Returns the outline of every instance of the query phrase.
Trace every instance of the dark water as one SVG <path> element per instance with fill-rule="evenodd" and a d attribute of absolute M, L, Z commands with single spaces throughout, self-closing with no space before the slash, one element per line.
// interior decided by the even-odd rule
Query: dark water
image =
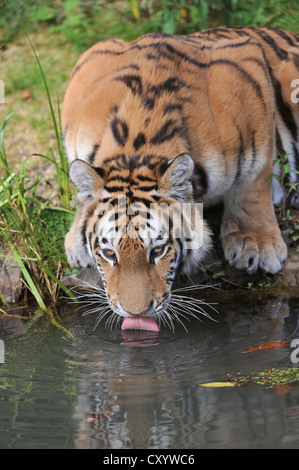
<path fill-rule="evenodd" d="M 299 448 L 299 382 L 292 383 L 284 396 L 276 389 L 254 383 L 243 387 L 205 388 L 197 384 L 224 381 L 230 376 L 245 375 L 275 367 L 282 369 L 299 366 L 291 360 L 292 347 L 281 349 L 240 354 L 245 349 L 257 344 L 277 340 L 298 338 L 299 298 L 284 296 L 263 296 L 259 293 L 238 291 L 200 294 L 210 301 L 217 301 L 219 313 L 214 315 L 218 322 L 193 320 L 185 323 L 188 332 L 179 324 L 174 332 L 163 327 L 159 333 L 139 332 L 105 331 L 102 325 L 93 331 L 95 315 L 84 316 L 70 308 L 61 323 L 73 334 L 74 339 L 50 323 L 47 316 L 40 317 L 32 326 L 18 318 L 0 319 L 0 336 L 5 348 L 5 362 L 0 365 L 0 448 L 184 449 L 225 448 Z M 23 311 L 18 309 L 13 312 L 20 315 Z"/>

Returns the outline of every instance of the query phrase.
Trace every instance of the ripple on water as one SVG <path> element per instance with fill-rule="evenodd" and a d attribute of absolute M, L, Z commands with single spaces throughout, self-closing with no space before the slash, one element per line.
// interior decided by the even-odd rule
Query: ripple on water
<path fill-rule="evenodd" d="M 256 385 L 225 390 L 199 387 L 200 383 L 226 380 L 228 374 L 247 373 L 274 367 L 288 367 L 290 350 L 286 349 L 274 351 L 260 351 L 250 354 L 239 354 L 242 350 L 262 342 L 284 339 L 293 334 L 297 326 L 298 302 L 285 299 L 262 299 L 229 293 L 222 298 L 218 324 L 207 320 L 201 323 L 193 319 L 186 324 L 188 333 L 179 323 L 174 334 L 171 329 L 161 328 L 159 333 L 115 329 L 107 332 L 101 323 L 94 331 L 96 314 L 82 317 L 80 312 L 71 312 L 63 317 L 62 324 L 73 334 L 74 338 L 50 324 L 49 319 L 43 318 L 24 334 L 10 339 L 5 334 L 6 360 L 0 370 L 0 447 L 74 447 L 135 448 L 139 447 L 190 448 L 257 445 L 283 446 L 285 442 L 298 442 L 298 391 L 295 384 L 287 396 L 277 396 L 275 392 Z M 88 422 L 85 416 L 98 413 L 94 421 Z"/>

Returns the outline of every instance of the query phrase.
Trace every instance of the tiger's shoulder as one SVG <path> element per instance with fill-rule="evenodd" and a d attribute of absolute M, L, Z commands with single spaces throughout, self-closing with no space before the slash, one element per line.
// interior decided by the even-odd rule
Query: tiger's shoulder
<path fill-rule="evenodd" d="M 215 88 L 231 74 L 232 79 L 240 77 L 245 95 L 248 89 L 252 89 L 254 99 L 261 101 L 267 87 L 273 87 L 276 93 L 280 93 L 282 100 L 277 94 L 277 108 L 282 102 L 294 110 L 294 105 L 290 97 L 290 81 L 298 75 L 299 63 L 298 55 L 299 36 L 295 33 L 267 28 L 221 27 L 185 36 L 151 33 L 141 37 L 130 43 L 117 39 L 107 39 L 96 44 L 82 55 L 75 66 L 69 80 L 62 110 L 62 123 L 69 160 L 81 158 L 93 163 L 96 152 L 96 148 L 105 132 L 107 121 L 119 107 L 128 91 L 131 93 L 131 98 L 142 97 L 141 103 L 148 114 L 158 114 L 161 109 L 161 102 L 168 113 L 179 110 L 194 121 L 192 111 L 201 99 L 203 109 L 211 104 L 204 98 L 209 92 L 208 87 Z M 136 110 L 135 116 L 140 120 L 140 110 Z M 99 142 L 90 143 L 90 135 Z M 178 100 L 172 100 L 174 94 L 180 95 Z M 229 92 L 229 100 L 234 95 Z M 79 148 L 75 149 L 75 140 Z M 154 106 L 158 103 L 160 107 Z"/>

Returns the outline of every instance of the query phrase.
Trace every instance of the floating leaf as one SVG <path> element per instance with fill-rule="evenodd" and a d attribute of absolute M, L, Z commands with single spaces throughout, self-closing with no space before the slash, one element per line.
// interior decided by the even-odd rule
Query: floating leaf
<path fill-rule="evenodd" d="M 247 349 L 243 351 L 241 351 L 241 353 L 245 353 L 252 352 L 259 350 L 272 350 L 282 348 L 289 346 L 289 341 L 287 340 L 281 340 L 279 341 L 275 341 L 263 343 L 261 343 L 257 345 Z"/>
<path fill-rule="evenodd" d="M 208 387 L 218 388 L 223 387 L 232 387 L 237 385 L 237 383 L 229 382 L 209 382 L 211 383 L 198 384 L 199 386 Z"/>
<path fill-rule="evenodd" d="M 97 412 L 98 413 L 87 412 L 86 411 L 85 416 L 88 422 L 93 422 L 97 420 L 101 420 L 102 419 L 107 418 L 107 416 L 113 414 L 113 411 L 109 410 L 108 411 L 102 412 L 101 413 Z"/>
<path fill-rule="evenodd" d="M 275 393 L 280 396 L 283 396 L 287 394 L 293 387 L 290 385 L 284 384 L 286 385 L 276 385 L 274 388 Z"/>

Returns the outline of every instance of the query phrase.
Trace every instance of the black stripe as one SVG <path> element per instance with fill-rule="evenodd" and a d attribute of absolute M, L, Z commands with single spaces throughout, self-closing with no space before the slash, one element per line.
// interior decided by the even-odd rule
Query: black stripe
<path fill-rule="evenodd" d="M 160 144 L 168 140 L 170 140 L 177 134 L 175 133 L 181 132 L 182 128 L 181 126 L 177 126 L 175 121 L 171 119 L 166 122 L 152 138 L 151 141 L 152 144 L 157 145 L 155 144 Z"/>
<path fill-rule="evenodd" d="M 229 31 L 225 31 L 226 34 L 218 33 L 220 32 L 216 31 L 215 30 L 214 35 L 217 38 L 221 38 L 230 39 L 230 33 Z M 229 36 L 226 35 L 228 34 Z"/>
<path fill-rule="evenodd" d="M 168 44 L 165 44 L 165 47 L 172 53 L 176 55 L 182 59 L 195 66 L 201 68 L 207 68 L 211 66 L 218 65 L 226 65 L 234 68 L 240 72 L 245 79 L 254 87 L 258 96 L 263 102 L 263 96 L 261 87 L 250 74 L 239 65 L 239 64 L 227 59 L 217 59 L 210 62 L 206 63 L 199 62 L 186 54 L 182 52 L 177 50 Z"/>
<path fill-rule="evenodd" d="M 129 69 L 131 68 L 135 70 L 138 70 L 139 72 L 140 68 L 137 64 L 133 64 L 133 63 L 126 66 L 124 66 L 120 69 L 123 70 Z"/>
<path fill-rule="evenodd" d="M 93 242 L 93 247 L 94 251 L 98 250 L 96 249 L 99 248 L 99 240 L 97 236 L 95 236 L 94 243 Z"/>
<path fill-rule="evenodd" d="M 172 93 L 179 90 L 183 87 L 189 88 L 185 82 L 175 75 L 174 77 L 170 77 L 162 83 L 158 85 L 154 85 L 147 90 L 144 97 L 145 106 L 150 110 L 152 109 L 155 103 L 156 98 L 160 97 L 164 93 Z"/>
<path fill-rule="evenodd" d="M 113 181 L 120 181 L 126 183 L 128 183 L 128 185 L 131 181 L 130 177 L 124 177 L 118 174 L 117 174 L 113 176 L 109 176 L 108 182 Z"/>
<path fill-rule="evenodd" d="M 171 93 L 175 91 L 177 91 L 183 87 L 188 87 L 186 83 L 183 80 L 176 76 L 172 77 L 170 77 L 164 82 L 157 87 L 157 93 L 161 93 L 165 91 L 166 92 Z"/>
<path fill-rule="evenodd" d="M 142 175 L 137 175 L 137 179 L 139 179 L 141 181 L 146 182 L 144 181 L 151 182 L 156 182 L 156 180 L 150 177 Z"/>
<path fill-rule="evenodd" d="M 276 54 L 279 59 L 284 60 L 288 60 L 288 52 L 285 50 L 279 47 L 275 40 L 268 34 L 264 31 L 258 28 L 253 28 L 254 31 L 269 45 Z"/>
<path fill-rule="evenodd" d="M 192 182 L 194 198 L 200 197 L 207 193 L 208 189 L 208 176 L 201 164 L 195 162 L 194 167 L 194 171 L 192 177 Z"/>
<path fill-rule="evenodd" d="M 120 81 L 126 84 L 131 90 L 134 95 L 138 94 L 141 95 L 143 90 L 141 78 L 139 75 L 125 75 L 123 76 L 119 76 L 115 78 L 116 81 Z"/>
<path fill-rule="evenodd" d="M 85 247 L 87 243 L 86 232 L 87 224 L 87 220 L 85 220 L 82 227 L 81 232 L 82 242 L 84 247 Z"/>
<path fill-rule="evenodd" d="M 160 164 L 158 168 L 158 172 L 160 177 L 164 174 L 169 166 L 169 162 L 170 161 L 166 160 Z"/>
<path fill-rule="evenodd" d="M 178 110 L 180 111 L 182 108 L 182 104 L 176 103 L 171 103 L 167 105 L 166 105 L 164 109 L 164 115 L 172 112 Z"/>
<path fill-rule="evenodd" d="M 92 51 L 86 59 L 74 69 L 69 81 L 70 82 L 73 77 L 84 64 L 92 59 L 94 55 L 101 54 L 122 55 L 135 49 L 140 50 L 153 48 L 158 52 L 160 56 L 173 61 L 173 56 L 176 56 L 192 65 L 193 65 L 199 68 L 207 68 L 214 65 L 226 65 L 237 69 L 242 75 L 255 89 L 259 97 L 262 99 L 262 93 L 259 85 L 248 72 L 247 72 L 238 64 L 230 60 L 220 59 L 205 63 L 204 62 L 200 62 L 184 53 L 176 49 L 167 42 L 157 42 L 144 45 L 135 44 L 126 50 L 125 51 L 97 50 Z M 150 98 L 148 104 L 150 110 L 153 105 L 153 97 Z M 156 60 L 159 57 L 155 57 Z"/>
<path fill-rule="evenodd" d="M 117 117 L 116 117 L 112 120 L 111 124 L 111 128 L 113 135 L 115 139 L 119 145 L 124 146 L 128 138 L 129 132 L 127 124 L 122 120 Z"/>
<path fill-rule="evenodd" d="M 281 85 L 279 81 L 274 76 L 270 68 L 269 71 L 273 86 L 274 90 L 277 110 L 280 113 L 281 117 L 285 124 L 287 128 L 291 134 L 294 141 L 297 141 L 297 127 L 293 115 L 292 110 L 288 104 L 283 99 L 281 91 Z"/>
<path fill-rule="evenodd" d="M 138 186 L 138 188 L 136 189 L 143 191 L 150 191 L 155 190 L 157 189 L 157 185 L 155 184 L 156 185 L 142 186 Z"/>
<path fill-rule="evenodd" d="M 268 82 L 269 79 L 268 70 L 268 69 L 265 61 L 263 61 L 255 57 L 247 57 L 242 59 L 242 62 L 252 62 L 258 65 L 263 71 Z"/>
<path fill-rule="evenodd" d="M 238 64 L 229 60 L 225 59 L 218 59 L 214 61 L 213 61 L 209 64 L 214 65 L 219 65 L 221 64 L 233 67 L 234 68 L 240 72 L 245 79 L 253 86 L 255 90 L 257 95 L 261 100 L 265 108 L 265 105 L 263 97 L 262 89 L 259 83 L 245 70 Z"/>
<path fill-rule="evenodd" d="M 145 166 L 149 168 L 147 169 L 154 170 L 155 170 L 157 165 L 157 157 L 156 157 L 153 155 L 145 155 L 140 162 L 139 167 Z M 160 156 L 159 159 L 159 163 L 166 161 L 168 160 L 164 157 Z"/>
<path fill-rule="evenodd" d="M 294 63 L 298 71 L 299 71 L 299 54 L 295 54 L 294 52 L 293 57 Z"/>
<path fill-rule="evenodd" d="M 243 136 L 240 130 L 239 131 L 239 136 L 240 142 L 239 151 L 237 157 L 237 168 L 234 182 L 237 182 L 240 177 L 242 173 L 242 161 L 244 158 L 244 152 L 245 150 L 244 145 L 244 141 Z"/>
<path fill-rule="evenodd" d="M 296 33 L 292 31 L 289 31 L 289 34 L 293 37 L 295 41 L 299 43 L 299 34 Z"/>
<path fill-rule="evenodd" d="M 293 40 L 288 34 L 286 31 L 280 30 L 273 28 L 268 28 L 272 31 L 277 35 L 284 39 L 290 46 L 296 46 L 295 42 Z"/>
<path fill-rule="evenodd" d="M 146 141 L 146 137 L 145 137 L 144 133 L 139 133 L 135 139 L 134 140 L 133 145 L 135 149 L 136 150 L 137 150 L 144 145 L 145 145 Z"/>
<path fill-rule="evenodd" d="M 114 207 L 119 205 L 119 201 L 118 198 L 113 198 L 115 199 L 110 200 L 110 197 L 104 199 L 103 198 L 102 203 L 106 203 L 109 202 L 109 206 L 110 205 Z M 119 210 L 121 208 L 123 208 L 119 206 Z"/>
<path fill-rule="evenodd" d="M 87 159 L 91 165 L 93 165 L 95 157 L 96 154 L 100 146 L 100 144 L 96 144 L 96 146 L 95 144 L 91 153 L 87 158 Z"/>
<path fill-rule="evenodd" d="M 93 167 L 93 168 L 100 177 L 103 178 L 105 177 L 106 173 L 104 169 L 100 167 Z"/>
<path fill-rule="evenodd" d="M 115 192 L 124 192 L 124 187 L 122 186 L 107 186 L 106 184 L 105 188 L 107 191 L 112 193 Z"/>
<path fill-rule="evenodd" d="M 252 158 L 251 165 L 251 169 L 253 169 L 256 161 L 256 152 L 255 135 L 255 131 L 252 132 L 251 144 Z"/>

